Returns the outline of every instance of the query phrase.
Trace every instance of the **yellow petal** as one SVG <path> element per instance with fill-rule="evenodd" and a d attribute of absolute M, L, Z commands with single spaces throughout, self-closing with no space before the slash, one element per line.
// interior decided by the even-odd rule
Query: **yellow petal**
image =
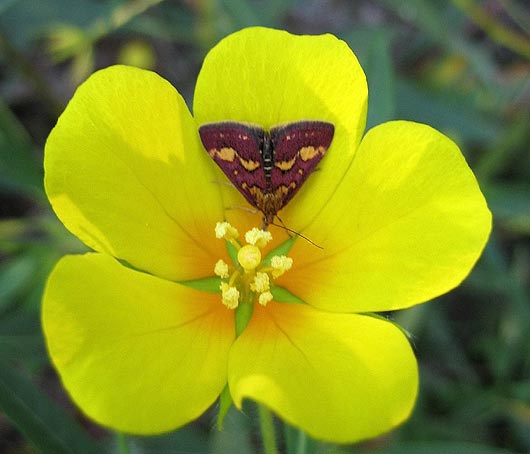
<path fill-rule="evenodd" d="M 198 78 L 194 100 L 194 116 L 199 124 L 227 120 L 233 120 L 261 125 L 266 128 L 283 123 L 311 119 L 332 122 L 335 127 L 335 135 L 331 147 L 319 165 L 319 170 L 311 175 L 300 191 L 280 215 L 290 228 L 299 230 L 314 217 L 330 197 L 348 166 L 365 127 L 367 99 L 367 87 L 364 73 L 353 53 L 344 42 L 331 35 L 311 36 L 298 36 L 282 31 L 257 27 L 240 30 L 224 39 L 208 53 Z M 242 197 L 232 188 L 227 187 L 225 192 L 232 205 L 248 206 Z M 235 217 L 245 217 L 241 212 L 235 210 L 227 213 L 232 222 L 236 222 Z M 253 226 L 260 225 L 261 215 L 256 214 Z"/>
<path fill-rule="evenodd" d="M 340 314 L 321 312 L 305 305 L 269 303 L 266 308 L 256 306 L 251 322 L 235 343 L 230 353 L 229 368 L 229 386 L 235 403 L 239 408 L 244 398 L 255 400 L 270 408 L 282 418 L 316 438 L 336 442 L 352 442 L 378 435 L 391 429 L 405 420 L 410 413 L 416 398 L 418 379 L 416 362 L 408 341 L 398 328 L 391 324 L 371 317 L 354 314 Z"/>
<path fill-rule="evenodd" d="M 60 261 L 49 278 L 43 301 L 43 325 L 50 356 L 72 398 L 87 415 L 102 424 L 124 432 L 148 434 L 171 430 L 197 418 L 214 402 L 226 383 L 228 353 L 234 337 L 233 313 L 221 305 L 217 294 L 204 293 L 126 268 L 105 254 L 89 254 L 82 256 L 67 256 Z"/>
<path fill-rule="evenodd" d="M 311 226 L 303 233 L 325 249 L 319 251 L 306 242 L 297 241 L 289 254 L 294 260 L 293 269 L 277 282 L 313 306 L 335 311 L 382 311 L 407 307 L 433 298 L 457 286 L 468 274 L 482 252 L 491 228 L 491 215 L 476 180 L 457 146 L 445 136 L 428 126 L 404 121 L 384 123 L 371 130 L 363 140 L 350 169 L 334 197 Z"/>
<path fill-rule="evenodd" d="M 45 151 L 46 191 L 56 213 L 69 230 L 92 248 L 126 260 L 136 267 L 170 279 L 191 279 L 211 275 L 211 267 L 222 253 L 223 245 L 213 240 L 212 228 L 223 216 L 219 185 L 214 183 L 209 161 L 200 144 L 194 122 L 182 98 L 169 83 L 154 73 L 126 66 L 115 66 L 96 73 L 80 86 L 48 138 Z"/>

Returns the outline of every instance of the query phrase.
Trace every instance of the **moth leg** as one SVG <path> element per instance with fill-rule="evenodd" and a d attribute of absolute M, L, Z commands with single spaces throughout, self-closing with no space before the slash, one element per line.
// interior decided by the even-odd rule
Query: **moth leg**
<path fill-rule="evenodd" d="M 252 208 L 251 208 L 244 206 L 229 206 L 224 208 L 227 210 L 231 210 L 236 209 L 245 211 L 252 214 L 256 214 L 260 211 L 259 210 Z"/>
<path fill-rule="evenodd" d="M 214 181 L 210 181 L 215 184 L 224 185 L 228 186 L 232 188 L 236 188 L 237 189 L 235 185 L 230 182 L 222 180 L 212 180 Z"/>

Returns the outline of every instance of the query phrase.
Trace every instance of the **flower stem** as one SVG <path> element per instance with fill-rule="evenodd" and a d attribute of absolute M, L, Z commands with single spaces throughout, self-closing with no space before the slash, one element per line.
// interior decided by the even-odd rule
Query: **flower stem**
<path fill-rule="evenodd" d="M 130 452 L 128 444 L 128 442 L 125 435 L 120 433 L 116 433 L 117 448 L 118 454 L 129 454 Z"/>
<path fill-rule="evenodd" d="M 232 398 L 230 394 L 229 388 L 227 383 L 221 393 L 220 397 L 220 401 L 219 410 L 217 418 L 217 426 L 219 430 L 222 430 L 223 426 L 224 419 L 226 416 L 232 405 Z"/>
<path fill-rule="evenodd" d="M 306 454 L 316 452 L 316 447 L 314 443 L 302 430 L 287 424 L 284 424 L 284 433 L 286 444 L 286 454 Z"/>
<path fill-rule="evenodd" d="M 278 452 L 275 435 L 274 425 L 272 412 L 268 409 L 262 405 L 258 405 L 259 420 L 261 433 L 264 449 L 264 454 L 278 454 Z"/>
<path fill-rule="evenodd" d="M 307 453 L 307 447 L 308 445 L 307 440 L 308 442 L 307 437 L 303 431 L 298 431 L 297 435 L 296 444 L 296 449 L 295 454 L 303 454 Z"/>

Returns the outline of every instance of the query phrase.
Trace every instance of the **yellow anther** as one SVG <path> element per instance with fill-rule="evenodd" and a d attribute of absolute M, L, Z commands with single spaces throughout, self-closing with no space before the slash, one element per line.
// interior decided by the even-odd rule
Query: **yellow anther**
<path fill-rule="evenodd" d="M 224 282 L 220 286 L 222 293 L 222 302 L 226 307 L 230 309 L 234 309 L 238 307 L 240 294 L 236 287 L 231 286 Z"/>
<path fill-rule="evenodd" d="M 229 241 L 237 239 L 239 237 L 239 233 L 237 229 L 233 227 L 230 223 L 226 222 L 217 222 L 215 229 L 216 238 L 220 239 L 223 238 Z"/>
<path fill-rule="evenodd" d="M 259 295 L 258 302 L 260 305 L 264 306 L 273 299 L 273 296 L 271 292 L 269 291 L 265 291 L 267 292 L 264 292 Z"/>
<path fill-rule="evenodd" d="M 260 293 L 267 292 L 270 288 L 270 283 L 268 274 L 261 272 L 257 272 L 254 278 L 254 280 L 250 285 L 250 289 L 255 292 Z"/>
<path fill-rule="evenodd" d="M 245 245 L 239 249 L 237 256 L 238 261 L 243 268 L 247 271 L 251 271 L 255 269 L 259 265 L 261 261 L 261 253 L 258 247 L 251 245 Z"/>
<path fill-rule="evenodd" d="M 215 265 L 214 271 L 215 275 L 216 275 L 222 278 L 227 278 L 229 275 L 229 269 L 228 264 L 221 259 L 220 258 Z"/>
<path fill-rule="evenodd" d="M 245 232 L 245 238 L 246 242 L 252 245 L 255 245 L 262 248 L 272 240 L 272 234 L 268 231 L 256 228 L 253 228 L 252 230 Z"/>
<path fill-rule="evenodd" d="M 274 279 L 282 275 L 292 267 L 293 262 L 292 258 L 285 256 L 273 256 L 271 259 L 271 266 L 273 269 L 271 273 Z"/>

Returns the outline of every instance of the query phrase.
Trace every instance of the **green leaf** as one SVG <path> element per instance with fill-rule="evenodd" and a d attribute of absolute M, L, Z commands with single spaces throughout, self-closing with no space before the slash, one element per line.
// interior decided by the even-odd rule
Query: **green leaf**
<path fill-rule="evenodd" d="M 379 124 L 396 118 L 395 115 L 396 106 L 395 97 L 395 77 L 390 52 L 390 46 L 392 37 L 390 33 L 378 33 L 370 43 L 369 53 L 363 62 L 363 67 L 366 72 L 369 90 L 369 101 L 367 125 L 367 129 Z"/>
<path fill-rule="evenodd" d="M 25 50 L 34 44 L 37 37 L 41 38 L 43 30 L 51 24 L 64 23 L 81 26 L 87 26 L 98 18 L 107 13 L 109 9 L 108 5 L 116 2 L 95 2 L 88 0 L 47 0 L 43 2 L 37 2 L 30 0 L 20 0 L 15 2 L 11 1 L 10 7 L 4 8 L 0 17 L 0 27 L 9 38 L 13 44 Z"/>
<path fill-rule="evenodd" d="M 43 178 L 42 172 L 36 158 L 33 154 L 33 146 L 29 137 L 26 131 L 11 112 L 4 102 L 0 100 L 0 186 L 8 189 L 21 191 L 31 197 L 36 197 L 42 200 L 45 199 L 42 182 Z"/>
<path fill-rule="evenodd" d="M 423 31 L 422 38 L 427 37 L 432 43 L 442 47 L 446 52 L 457 55 L 463 55 L 472 68 L 474 75 L 479 78 L 487 85 L 494 84 L 497 70 L 491 56 L 491 52 L 487 52 L 486 48 L 463 38 L 461 31 L 466 19 L 464 15 L 453 7 L 450 2 L 438 2 L 423 0 L 410 0 L 406 2 L 398 2 L 391 0 L 382 0 L 381 3 L 388 9 L 392 10 L 404 19 L 413 22 L 414 26 Z"/>
<path fill-rule="evenodd" d="M 490 181 L 499 176 L 501 176 L 512 168 L 524 169 L 524 163 L 528 163 L 528 143 L 530 143 L 530 115 L 526 114 L 515 118 L 507 124 L 502 134 L 496 137 L 494 141 L 488 144 L 488 148 L 473 167 L 475 173 L 480 181 Z"/>
<path fill-rule="evenodd" d="M 220 454 L 253 454 L 260 451 L 256 451 L 255 435 L 252 431 L 251 423 L 256 421 L 257 415 L 253 415 L 253 408 L 248 409 L 244 407 L 243 411 L 239 411 L 232 405 L 224 421 L 223 430 L 217 430 L 211 433 L 209 444 L 209 449 L 204 449 L 201 453 Z"/>
<path fill-rule="evenodd" d="M 284 434 L 287 454 L 316 454 L 317 452 L 318 442 L 310 437 L 301 430 L 286 423 L 284 425 Z M 327 454 L 330 451 L 326 450 Z"/>
<path fill-rule="evenodd" d="M 9 303 L 13 296 L 26 287 L 31 280 L 37 270 L 38 263 L 36 261 L 30 254 L 22 254 L 19 256 L 13 258 L 5 263 L 0 265 L 0 309 L 3 309 L 3 306 Z"/>
<path fill-rule="evenodd" d="M 144 437 L 126 436 L 130 452 L 133 454 L 154 454 L 175 453 L 198 454 L 208 453 L 207 440 L 205 436 L 204 430 L 197 425 L 191 424 L 169 434 Z"/>
<path fill-rule="evenodd" d="M 29 367 L 48 365 L 49 361 L 47 355 L 41 330 L 40 315 L 38 312 L 22 310 L 12 310 L 0 317 L 0 361 L 4 360 L 8 360 L 20 362 Z"/>
<path fill-rule="evenodd" d="M 223 6 L 231 16 L 234 22 L 234 25 L 238 28 L 248 27 L 250 25 L 254 25 L 260 23 L 260 16 L 258 12 L 253 5 L 249 2 L 245 0 L 222 0 L 222 4 Z"/>
<path fill-rule="evenodd" d="M 418 84 L 403 80 L 397 80 L 397 117 L 404 120 L 417 121 L 427 124 L 449 135 L 457 141 L 475 141 L 483 143 L 487 143 L 495 139 L 502 130 L 502 126 L 498 119 L 486 116 L 474 108 L 470 97 L 460 96 L 454 91 L 435 91 L 422 87 Z"/>
<path fill-rule="evenodd" d="M 513 454 L 509 451 L 505 450 L 478 444 L 457 442 L 419 442 L 415 443 L 403 443 L 396 446 L 379 451 L 372 451 L 372 454 L 450 454 Z"/>
<path fill-rule="evenodd" d="M 22 374 L 14 369 L 7 363 L 0 361 L 0 408 L 19 430 L 42 452 L 59 454 L 96 453 L 101 452 L 100 447 L 92 440 L 87 435 L 80 426 Z"/>
<path fill-rule="evenodd" d="M 530 184 L 489 184 L 483 188 L 487 200 L 496 222 L 500 223 L 503 227 L 515 233 L 526 235 L 530 235 Z"/>

